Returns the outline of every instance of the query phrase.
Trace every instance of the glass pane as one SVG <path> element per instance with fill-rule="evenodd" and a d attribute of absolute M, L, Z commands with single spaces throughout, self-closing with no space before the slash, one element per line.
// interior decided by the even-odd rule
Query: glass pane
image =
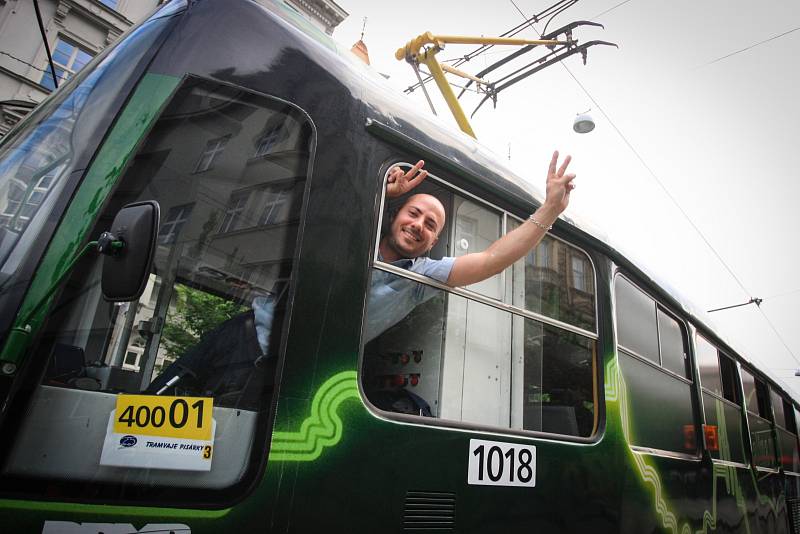
<path fill-rule="evenodd" d="M 658 335 L 656 323 L 656 307 L 655 302 L 624 278 L 619 276 L 616 279 L 616 308 L 618 344 L 660 365 L 658 346 Z"/>
<path fill-rule="evenodd" d="M 593 353 L 593 343 L 587 339 L 525 318 L 523 332 L 515 332 L 515 346 L 520 336 L 524 344 L 523 355 L 524 360 L 522 401 L 523 429 L 559 434 L 589 437 L 596 425 L 592 375 Z"/>
<path fill-rule="evenodd" d="M 384 410 L 499 427 L 532 430 L 578 436 L 590 436 L 596 426 L 593 383 L 593 341 L 390 273 L 374 269 L 373 288 L 367 312 L 367 330 L 378 333 L 365 347 L 362 380 L 366 396 L 376 406 Z M 380 291 L 383 287 L 392 288 L 391 294 Z"/>
<path fill-rule="evenodd" d="M 642 447 L 689 454 L 695 454 L 697 450 L 697 440 L 693 409 L 691 385 L 684 382 L 643 361 L 620 350 L 619 358 L 626 394 L 626 404 L 631 444 Z"/>
<path fill-rule="evenodd" d="M 722 387 L 725 399 L 733 402 L 738 405 L 742 405 L 739 399 L 740 395 L 738 386 L 737 373 L 737 368 L 734 361 L 720 352 L 719 355 L 720 367 L 720 371 L 722 379 Z"/>
<path fill-rule="evenodd" d="M 797 434 L 797 429 L 795 415 L 795 411 L 793 406 L 789 400 L 784 399 L 783 405 L 783 409 L 786 419 L 786 430 L 792 433 Z"/>
<path fill-rule="evenodd" d="M 700 372 L 700 379 L 702 387 L 709 391 L 713 392 L 720 396 L 723 396 L 723 390 L 719 366 L 718 350 L 703 337 L 699 335 L 696 338 L 696 357 Z"/>
<path fill-rule="evenodd" d="M 786 430 L 787 427 L 786 419 L 783 408 L 783 400 L 780 394 L 772 388 L 769 388 L 770 393 L 770 397 L 774 418 L 774 423 Z"/>
<path fill-rule="evenodd" d="M 800 473 L 800 454 L 798 450 L 798 443 L 797 438 L 794 434 L 782 429 L 778 428 L 777 433 L 779 439 L 780 453 L 780 463 L 784 470 L 793 472 Z"/>
<path fill-rule="evenodd" d="M 744 394 L 746 410 L 755 414 L 759 413 L 758 397 L 756 390 L 756 382 L 754 377 L 750 372 L 745 369 L 741 369 L 741 376 Z"/>
<path fill-rule="evenodd" d="M 92 58 L 92 55 L 84 51 L 79 49 L 77 52 L 76 57 L 73 63 L 72 68 L 73 72 L 77 72 L 83 68 Z"/>
<path fill-rule="evenodd" d="M 531 251 L 513 267 L 514 304 L 529 310 L 578 327 L 595 331 L 595 299 L 594 274 L 591 262 L 585 254 L 565 243 L 546 235 L 535 249 Z M 509 231 L 519 225 L 516 221 L 509 220 Z"/>
<path fill-rule="evenodd" d="M 658 320 L 660 344 L 662 363 L 663 367 L 685 378 L 690 378 L 687 362 L 688 362 L 685 351 L 683 333 L 679 323 L 659 309 L 658 312 Z"/>
<path fill-rule="evenodd" d="M 772 426 L 769 421 L 753 414 L 748 414 L 748 422 L 750 430 L 754 464 L 763 467 L 776 467 L 775 447 L 775 443 L 772 431 Z"/>
<path fill-rule="evenodd" d="M 502 222 L 502 217 L 500 213 L 488 209 L 474 202 L 456 196 L 455 203 L 455 211 L 454 248 L 452 256 L 457 257 L 484 251 L 501 236 Z M 467 286 L 467 288 L 478 293 L 500 300 L 504 300 L 504 294 L 502 282 L 502 273 L 481 282 Z"/>
<path fill-rule="evenodd" d="M 708 393 L 703 393 L 703 399 L 705 412 L 706 430 L 706 444 L 712 458 L 741 463 L 746 463 L 741 411 L 739 407 L 733 406 Z"/>
<path fill-rule="evenodd" d="M 53 80 L 52 74 L 49 68 L 47 68 L 44 73 L 43 73 L 39 83 L 44 87 L 52 91 L 55 87 Z"/>
<path fill-rule="evenodd" d="M 101 260 L 88 254 L 77 265 L 44 329 L 43 343 L 35 350 L 51 362 L 37 393 L 29 419 L 17 440 L 10 469 L 28 469 L 29 474 L 121 483 L 118 468 L 99 464 L 110 415 L 119 393 L 191 397 L 212 397 L 215 426 L 213 463 L 209 472 L 154 469 L 134 465 L 126 471 L 125 483 L 221 488 L 237 482 L 247 467 L 258 412 L 269 407 L 278 350 L 288 302 L 286 287 L 291 276 L 298 224 L 253 226 L 230 235 L 215 232 L 228 209 L 223 200 L 239 189 L 269 188 L 274 182 L 305 184 L 312 130 L 301 113 L 283 103 L 220 84 L 190 77 L 173 97 L 132 160 L 90 235 L 100 236 L 123 205 L 142 200 L 156 200 L 161 206 L 162 226 L 149 279 L 138 302 L 115 304 L 104 301 L 100 292 Z M 269 121 L 281 120 L 291 135 L 293 147 L 280 166 L 255 164 L 247 158 L 253 136 Z M 197 151 L 205 146 L 209 131 L 230 132 L 229 155 L 204 174 L 193 174 Z M 64 416 L 47 408 L 55 404 L 86 416 Z M 301 207 L 298 196 L 291 208 L 298 220 Z"/>
<path fill-rule="evenodd" d="M 74 46 L 60 39 L 56 42 L 56 46 L 52 53 L 53 61 L 65 67 L 69 67 L 71 58 L 75 48 Z"/>

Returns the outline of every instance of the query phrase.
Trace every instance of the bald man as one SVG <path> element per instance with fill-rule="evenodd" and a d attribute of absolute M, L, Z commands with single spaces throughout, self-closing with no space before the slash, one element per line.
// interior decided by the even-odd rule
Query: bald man
<path fill-rule="evenodd" d="M 536 247 L 558 217 L 568 205 L 576 174 L 566 173 L 571 157 L 567 156 L 559 168 L 557 150 L 551 158 L 546 180 L 546 199 L 542 206 L 521 225 L 492 243 L 486 250 L 458 257 L 445 257 L 437 261 L 424 256 L 433 248 L 445 224 L 445 208 L 436 197 L 426 194 L 416 194 L 409 197 L 395 215 L 387 232 L 379 242 L 378 256 L 380 260 L 428 277 L 450 286 L 464 286 L 476 283 L 498 274 Z M 382 271 L 374 271 L 369 298 L 366 337 L 369 341 L 404 318 L 415 307 L 435 295 L 437 289 Z M 386 198 L 396 198 L 414 189 L 426 178 L 428 172 L 422 169 L 424 162 L 420 161 L 407 172 L 398 167 L 391 168 L 387 179 Z"/>

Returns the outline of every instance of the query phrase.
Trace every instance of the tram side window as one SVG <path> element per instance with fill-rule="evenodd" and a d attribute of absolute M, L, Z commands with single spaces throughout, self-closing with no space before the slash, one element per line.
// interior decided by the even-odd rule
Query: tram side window
<path fill-rule="evenodd" d="M 695 339 L 696 355 L 700 371 L 700 381 L 702 388 L 705 422 L 705 444 L 712 458 L 743 464 L 746 462 L 741 412 L 741 402 L 737 393 L 736 369 L 734 361 L 720 351 L 704 337 L 698 334 Z"/>
<path fill-rule="evenodd" d="M 305 116 L 291 105 L 222 84 L 190 77 L 180 87 L 143 142 L 89 235 L 96 236 L 107 229 L 122 205 L 152 199 L 160 203 L 162 220 L 152 267 L 143 296 L 136 303 L 107 303 L 100 294 L 101 262 L 87 256 L 76 267 L 46 323 L 42 342 L 34 350 L 35 357 L 49 361 L 4 472 L 16 475 L 118 483 L 176 487 L 223 488 L 239 481 L 247 468 L 259 413 L 269 408 L 286 309 L 304 189 L 309 166 L 312 129 Z M 110 415 L 120 393 L 175 397 L 209 397 L 213 399 L 213 458 L 208 471 L 130 467 L 121 478 L 118 468 L 100 462 Z M 285 134 L 259 158 L 251 159 L 264 130 L 280 123 Z M 225 137 L 225 144 L 214 142 L 213 162 L 197 173 L 198 154 L 206 154 L 210 142 Z M 264 210 L 276 210 L 273 191 L 282 190 L 280 217 L 263 217 Z"/>
<path fill-rule="evenodd" d="M 762 467 L 775 468 L 777 464 L 775 453 L 775 442 L 772 431 L 772 417 L 769 402 L 768 388 L 765 382 L 750 371 L 743 368 L 741 374 L 746 404 L 748 421 L 753 454 L 753 463 L 757 466 Z"/>
<path fill-rule="evenodd" d="M 616 277 L 615 287 L 619 361 L 625 390 L 623 417 L 628 418 L 629 438 L 631 445 L 643 448 L 682 454 L 697 455 L 697 434 L 695 425 L 691 375 L 687 364 L 686 335 L 684 327 L 663 309 L 650 297 L 621 275 Z M 659 418 L 651 417 L 658 412 Z"/>
<path fill-rule="evenodd" d="M 770 396 L 774 414 L 780 459 L 780 464 L 785 471 L 800 473 L 800 458 L 798 448 L 798 443 L 795 418 L 793 406 L 786 400 L 780 392 L 770 386 Z"/>
<path fill-rule="evenodd" d="M 390 265 L 377 258 L 371 275 L 370 293 L 365 318 L 365 343 L 361 378 L 367 399 L 379 409 L 467 424 L 589 438 L 597 427 L 595 379 L 595 339 L 583 330 L 584 326 L 594 329 L 594 275 L 589 258 L 581 251 L 553 238 L 547 238 L 547 252 L 535 251 L 500 274 L 460 290 L 436 289 L 429 278 L 413 279 L 406 271 L 408 261 Z M 414 192 L 426 192 L 440 199 L 446 210 L 446 225 L 429 257 L 435 260 L 483 251 L 500 236 L 505 225 L 509 231 L 518 223 L 510 215 L 475 198 L 459 194 L 432 176 Z M 548 322 L 553 315 L 575 327 L 567 329 Z M 576 272 L 570 264 L 570 256 L 583 262 Z"/>

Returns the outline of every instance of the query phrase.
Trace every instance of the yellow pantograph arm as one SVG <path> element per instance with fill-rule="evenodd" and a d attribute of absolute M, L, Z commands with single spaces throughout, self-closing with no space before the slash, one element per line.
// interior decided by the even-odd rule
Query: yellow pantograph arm
<path fill-rule="evenodd" d="M 567 41 L 551 40 L 533 40 L 506 38 L 482 37 L 459 36 L 445 35 L 434 35 L 430 32 L 426 32 L 411 40 L 403 47 L 398 49 L 395 55 L 396 59 L 401 60 L 408 57 L 412 57 L 419 54 L 420 49 L 427 44 L 431 44 L 441 48 L 446 44 L 466 44 L 489 45 L 510 45 L 514 46 L 529 45 L 541 45 L 545 46 L 562 45 L 571 44 Z"/>
<path fill-rule="evenodd" d="M 405 46 L 397 50 L 395 56 L 399 60 L 406 60 L 412 63 L 425 63 L 461 130 L 474 138 L 475 134 L 457 98 L 445 77 L 444 71 L 485 84 L 486 82 L 457 69 L 441 64 L 436 60 L 435 55 L 447 44 L 507 45 L 519 46 L 528 45 L 537 45 L 550 46 L 571 44 L 567 41 L 549 40 L 533 40 L 502 38 L 434 35 L 430 32 L 426 32 L 408 42 Z M 421 53 L 422 47 L 426 45 L 434 45 L 429 49 Z"/>

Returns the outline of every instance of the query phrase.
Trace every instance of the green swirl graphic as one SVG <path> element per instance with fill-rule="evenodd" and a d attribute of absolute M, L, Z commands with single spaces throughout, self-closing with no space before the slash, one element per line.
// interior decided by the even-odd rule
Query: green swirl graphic
<path fill-rule="evenodd" d="M 270 460 L 279 461 L 314 461 L 321 455 L 323 448 L 336 445 L 341 439 L 343 428 L 342 422 L 337 413 L 339 405 L 347 399 L 359 398 L 356 371 L 344 371 L 333 376 L 322 384 L 315 395 L 311 407 L 311 413 L 303 422 L 298 432 L 275 432 L 273 435 L 270 456 Z"/>

